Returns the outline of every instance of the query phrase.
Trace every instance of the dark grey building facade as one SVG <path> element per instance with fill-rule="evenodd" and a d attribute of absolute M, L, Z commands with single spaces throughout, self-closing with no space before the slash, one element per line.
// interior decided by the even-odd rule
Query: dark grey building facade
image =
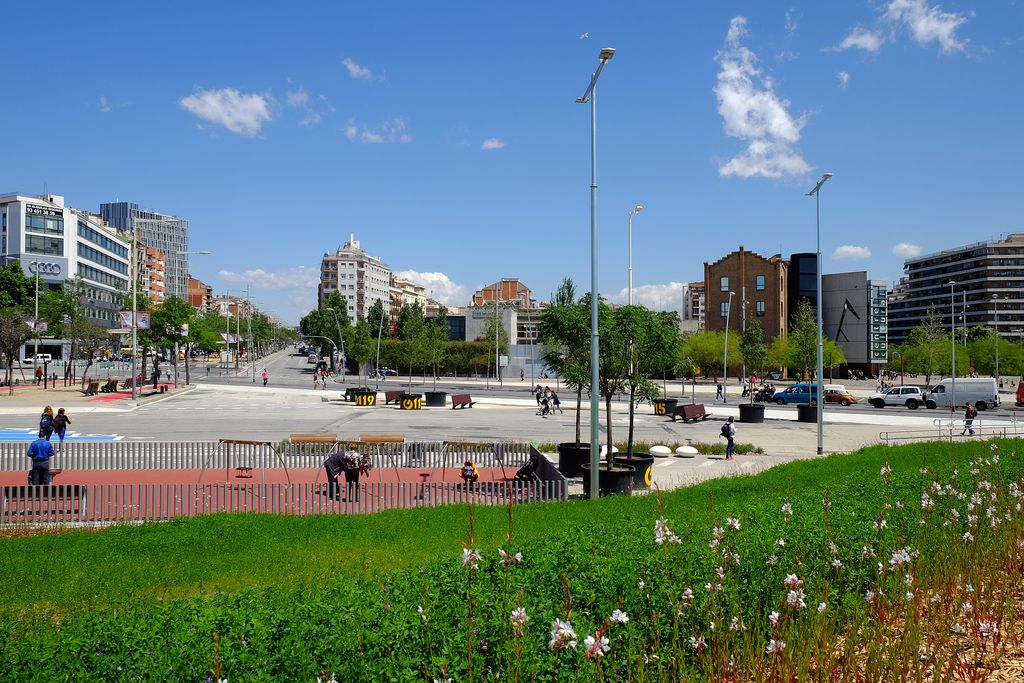
<path fill-rule="evenodd" d="M 135 233 L 137 238 L 147 246 L 157 249 L 162 252 L 166 260 L 166 296 L 179 296 L 187 301 L 187 281 L 189 272 L 188 255 L 188 221 L 178 217 L 148 210 L 140 209 L 137 204 L 128 202 L 101 203 L 100 215 L 108 223 L 128 233 Z"/>

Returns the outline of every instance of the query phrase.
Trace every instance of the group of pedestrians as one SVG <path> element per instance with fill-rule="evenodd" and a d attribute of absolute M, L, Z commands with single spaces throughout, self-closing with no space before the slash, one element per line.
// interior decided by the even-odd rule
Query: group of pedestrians
<path fill-rule="evenodd" d="M 328 370 L 325 368 L 317 368 L 313 373 L 313 388 L 327 389 L 327 382 Z"/>
<path fill-rule="evenodd" d="M 556 392 L 552 390 L 548 386 L 543 387 L 538 384 L 535 388 L 534 392 L 538 408 L 538 410 L 536 414 L 546 418 L 555 411 L 562 413 L 560 400 Z"/>
<path fill-rule="evenodd" d="M 56 455 L 50 439 L 55 433 L 59 439 L 57 453 L 63 453 L 63 445 L 67 428 L 71 421 L 64 408 L 60 408 L 55 415 L 52 406 L 46 405 L 40 417 L 37 439 L 30 444 L 26 454 L 32 463 L 28 479 L 29 484 L 37 484 L 44 485 L 52 483 L 50 472 L 50 459 Z"/>
<path fill-rule="evenodd" d="M 346 490 L 346 496 L 344 500 L 351 498 L 358 502 L 359 498 L 359 478 L 361 474 L 368 474 L 372 467 L 368 453 L 360 456 L 355 443 L 349 443 L 346 450 L 336 449 L 324 462 L 328 483 L 328 496 L 334 498 L 339 496 L 339 489 L 338 476 L 343 472 L 345 476 Z"/>

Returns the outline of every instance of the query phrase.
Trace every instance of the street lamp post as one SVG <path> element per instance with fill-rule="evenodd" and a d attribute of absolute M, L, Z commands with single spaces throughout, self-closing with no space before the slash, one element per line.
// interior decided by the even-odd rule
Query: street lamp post
<path fill-rule="evenodd" d="M 955 281 L 951 280 L 948 283 L 950 287 L 950 302 L 951 308 L 950 312 L 951 320 L 951 400 L 950 402 L 951 414 L 955 412 L 957 406 L 955 390 L 956 382 L 956 364 L 955 349 L 956 333 L 955 302 L 954 291 Z"/>
<path fill-rule="evenodd" d="M 632 223 L 633 217 L 641 212 L 645 208 L 641 205 L 637 204 L 628 214 L 628 304 L 633 305 L 632 290 L 632 229 Z"/>
<path fill-rule="evenodd" d="M 723 403 L 727 403 L 727 365 L 729 328 L 731 312 L 731 301 L 736 292 L 728 291 L 729 297 L 726 306 L 726 312 L 725 339 L 723 357 L 723 368 L 722 397 Z"/>
<path fill-rule="evenodd" d="M 997 395 L 998 397 L 1000 384 L 999 377 L 999 343 L 998 312 L 997 305 L 999 296 L 997 294 L 993 294 L 992 298 L 993 302 L 995 335 L 995 373 L 997 388 Z"/>
<path fill-rule="evenodd" d="M 376 380 L 376 387 L 379 387 L 380 374 L 379 369 L 379 361 L 381 340 L 384 317 L 384 312 L 382 307 L 379 326 L 377 345 L 375 370 Z"/>
<path fill-rule="evenodd" d="M 822 260 L 820 240 L 820 191 L 825 182 L 832 177 L 832 173 L 824 173 L 821 179 L 811 191 L 806 196 L 814 196 L 816 201 L 816 241 L 817 245 L 816 258 L 816 296 L 817 360 L 817 454 L 823 455 L 823 407 L 824 403 L 823 378 L 823 329 L 822 300 L 823 296 L 822 285 Z"/>
<path fill-rule="evenodd" d="M 340 319 L 335 309 L 331 307 L 327 307 L 334 317 L 336 322 L 339 339 L 341 343 L 341 349 L 342 371 L 342 381 L 344 382 L 345 373 L 344 368 L 344 356 L 345 358 L 344 340 L 341 329 L 340 323 Z"/>
<path fill-rule="evenodd" d="M 598 253 L 597 230 L 597 190 L 596 105 L 596 85 L 605 65 L 615 54 L 615 48 L 602 48 L 599 54 L 599 64 L 584 94 L 575 101 L 581 104 L 591 103 L 591 162 L 592 167 L 591 188 L 591 333 L 590 363 L 591 367 L 591 400 L 590 461 L 591 465 L 590 480 L 590 497 L 596 499 L 598 495 L 599 439 L 599 367 L 598 363 L 599 345 L 598 320 L 598 274 L 597 257 Z M 612 444 L 608 444 L 609 454 Z"/>

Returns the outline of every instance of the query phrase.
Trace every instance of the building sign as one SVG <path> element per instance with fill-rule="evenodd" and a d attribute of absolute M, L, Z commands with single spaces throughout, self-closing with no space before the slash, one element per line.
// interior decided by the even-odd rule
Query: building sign
<path fill-rule="evenodd" d="M 28 204 L 25 204 L 25 210 L 26 214 L 30 214 L 54 217 L 63 217 L 63 210 L 58 208 L 45 207 Z"/>
<path fill-rule="evenodd" d="M 869 349 L 871 361 L 884 363 L 888 361 L 887 334 L 887 306 L 886 289 L 884 285 L 871 284 L 869 291 L 869 322 L 870 345 Z"/>
<path fill-rule="evenodd" d="M 136 323 L 135 327 L 138 329 L 150 329 L 150 313 L 146 311 L 135 311 Z M 123 328 L 132 328 L 132 311 L 122 311 L 118 313 L 119 324 Z"/>
<path fill-rule="evenodd" d="M 28 270 L 33 275 L 37 274 L 56 277 L 62 275 L 62 267 L 60 263 L 52 262 L 32 261 L 28 263 Z"/>
<path fill-rule="evenodd" d="M 54 280 L 61 280 L 66 279 L 69 270 L 67 259 L 62 257 L 50 257 L 44 260 L 30 254 L 21 254 L 19 258 L 24 273 L 29 277 L 34 278 L 38 275 L 39 279 Z"/>

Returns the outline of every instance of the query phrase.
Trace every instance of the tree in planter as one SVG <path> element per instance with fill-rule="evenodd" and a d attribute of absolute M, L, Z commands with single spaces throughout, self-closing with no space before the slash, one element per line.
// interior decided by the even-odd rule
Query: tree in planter
<path fill-rule="evenodd" d="M 789 336 L 787 341 L 788 353 L 788 365 L 800 372 L 804 381 L 810 381 L 813 371 L 817 366 L 817 338 L 818 330 L 814 314 L 809 303 L 806 299 L 801 299 L 797 309 L 793 315 Z M 847 362 L 840 346 L 830 339 L 823 337 L 823 356 L 831 357 L 833 363 L 841 365 Z M 808 391 L 808 401 L 812 395 Z M 823 376 L 820 381 L 825 382 Z"/>
<path fill-rule="evenodd" d="M 538 336 L 548 348 L 542 355 L 545 364 L 561 377 L 563 382 L 576 393 L 576 445 L 581 444 L 581 415 L 582 393 L 590 384 L 590 308 L 573 300 L 575 289 L 571 279 L 565 278 L 558 290 L 552 297 L 553 304 L 545 309 L 538 325 Z"/>
<path fill-rule="evenodd" d="M 599 347 L 599 384 L 598 388 L 600 396 L 604 398 L 606 407 L 607 466 L 610 471 L 614 463 L 613 442 L 613 430 L 611 404 L 615 394 L 623 392 L 628 383 L 629 371 L 625 349 L 627 339 L 622 327 L 618 322 L 615 315 L 604 302 L 599 300 L 598 321 Z M 586 306 L 589 310 L 589 302 Z"/>
<path fill-rule="evenodd" d="M 679 352 L 678 315 L 670 312 L 654 313 L 641 306 L 624 306 L 614 312 L 614 323 L 618 328 L 624 343 L 623 350 L 625 357 L 626 379 L 629 389 L 629 413 L 627 447 L 627 457 L 632 457 L 633 451 L 634 417 L 636 403 L 640 400 L 654 400 L 661 394 L 657 384 L 647 378 L 651 373 L 670 365 Z"/>
<path fill-rule="evenodd" d="M 359 369 L 358 373 L 363 385 L 367 387 L 366 378 L 369 374 L 364 371 L 364 365 L 369 363 L 374 358 L 375 348 L 375 339 L 371 332 L 370 324 L 365 321 L 361 321 L 354 327 L 349 335 L 346 348 L 348 356 L 355 360 Z"/>
<path fill-rule="evenodd" d="M 747 325 L 741 336 L 740 345 L 740 351 L 745 365 L 759 376 L 763 377 L 765 367 L 768 361 L 769 353 L 768 348 L 764 342 L 763 330 L 758 320 L 754 320 Z M 749 392 L 750 404 L 753 405 L 754 391 L 752 386 Z"/>
<path fill-rule="evenodd" d="M 398 337 L 401 341 L 399 348 L 400 357 L 409 366 L 409 388 L 412 389 L 412 376 L 413 366 L 424 362 L 425 350 L 423 343 L 427 340 L 422 334 L 425 327 L 425 323 L 422 312 L 422 307 L 418 303 L 414 304 L 404 304 L 400 311 L 397 324 Z"/>
<path fill-rule="evenodd" d="M 14 306 L 0 310 L 0 351 L 6 360 L 6 381 L 9 393 L 13 395 L 13 366 L 21 347 L 34 336 L 33 327 L 29 324 L 25 313 Z"/>
<path fill-rule="evenodd" d="M 432 390 L 436 392 L 436 382 L 438 375 L 438 366 L 443 364 L 446 354 L 449 341 L 449 327 L 446 318 L 442 320 L 436 319 L 425 320 L 417 336 L 417 344 L 421 350 L 421 358 L 432 368 L 433 384 Z"/>

